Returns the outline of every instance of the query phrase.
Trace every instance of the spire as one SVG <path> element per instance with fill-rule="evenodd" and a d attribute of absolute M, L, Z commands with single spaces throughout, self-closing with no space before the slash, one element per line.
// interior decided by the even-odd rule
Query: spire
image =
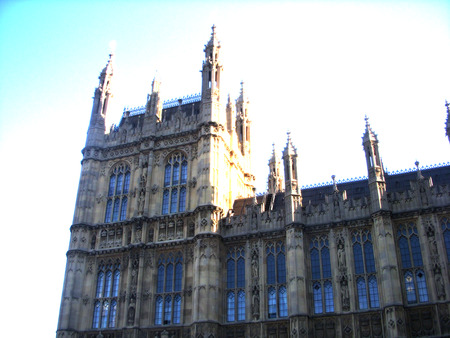
<path fill-rule="evenodd" d="M 272 144 L 272 153 L 271 157 L 269 161 L 269 165 L 268 188 L 268 193 L 271 194 L 275 194 L 282 191 L 283 189 L 283 179 L 281 169 L 281 162 L 277 156 L 276 157 L 275 146 L 276 145 Z"/>
<path fill-rule="evenodd" d="M 386 185 L 383 165 L 380 156 L 377 135 L 372 130 L 368 121 L 367 115 L 365 118 L 365 131 L 363 137 L 362 136 L 363 143 L 362 143 L 365 154 L 368 174 L 369 188 L 371 196 L 372 212 L 375 212 L 379 210 L 388 208 L 386 193 Z"/>
<path fill-rule="evenodd" d="M 155 116 L 161 119 L 162 109 L 162 102 L 160 94 L 160 91 L 161 83 L 159 79 L 158 72 L 156 72 L 152 82 L 152 85 L 151 94 L 148 94 L 147 98 L 147 102 L 146 115 L 149 116 Z"/>
<path fill-rule="evenodd" d="M 297 156 L 297 149 L 293 146 L 291 138 L 291 133 L 289 130 L 287 133 L 287 143 L 285 148 L 283 152 L 283 157 L 286 156 Z"/>
<path fill-rule="evenodd" d="M 369 123 L 369 119 L 367 115 L 365 115 L 365 132 L 363 136 L 363 142 L 365 142 L 367 140 L 378 142 L 377 135 L 373 132 Z"/>
<path fill-rule="evenodd" d="M 417 170 L 417 179 L 420 180 L 424 179 L 424 178 L 419 167 L 419 161 L 416 161 L 415 163 Z"/>
<path fill-rule="evenodd" d="M 220 49 L 221 47 L 216 35 L 216 28 L 213 24 L 212 29 L 211 37 L 204 49 L 205 57 L 202 67 L 202 117 L 205 122 L 220 122 L 220 117 L 219 113 L 220 107 L 220 93 L 221 73 L 223 69 L 220 59 Z"/>

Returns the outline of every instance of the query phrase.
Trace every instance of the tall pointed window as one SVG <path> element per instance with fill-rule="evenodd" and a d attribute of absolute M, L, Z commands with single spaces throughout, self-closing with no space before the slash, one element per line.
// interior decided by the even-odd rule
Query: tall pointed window
<path fill-rule="evenodd" d="M 397 238 L 401 261 L 403 280 L 404 288 L 408 304 L 420 302 L 428 302 L 428 294 L 426 282 L 425 272 L 423 264 L 418 232 L 416 225 L 412 222 L 404 224 L 399 224 L 397 232 Z"/>
<path fill-rule="evenodd" d="M 110 263 L 106 265 L 102 264 L 99 267 L 97 278 L 94 306 L 92 325 L 93 328 L 114 328 L 116 324 L 117 302 L 120 278 L 120 264 L 118 262 L 114 264 Z"/>
<path fill-rule="evenodd" d="M 104 222 L 106 223 L 120 221 L 125 220 L 127 211 L 128 197 L 130 181 L 130 168 L 124 164 L 120 164 L 114 168 L 110 177 L 108 189 L 108 193 L 106 205 L 105 217 Z"/>
<path fill-rule="evenodd" d="M 181 253 L 176 254 L 172 253 L 166 255 L 161 255 L 158 261 L 157 278 L 155 305 L 155 325 L 163 325 L 180 324 L 181 312 L 181 304 L 182 298 L 181 294 L 182 286 L 183 262 Z"/>
<path fill-rule="evenodd" d="M 186 207 L 186 189 L 188 169 L 188 165 L 186 157 L 180 152 L 172 154 L 168 159 L 164 171 L 164 185 L 162 205 L 162 214 L 184 212 Z"/>
<path fill-rule="evenodd" d="M 228 249 L 227 256 L 227 279 L 226 290 L 227 318 L 227 322 L 241 321 L 245 321 L 245 252 L 243 247 L 233 247 Z"/>
<path fill-rule="evenodd" d="M 377 308 L 380 306 L 379 301 L 378 285 L 376 275 L 376 269 L 370 230 L 365 229 L 365 230 L 354 231 L 352 234 L 352 241 L 354 261 L 355 275 L 358 305 L 361 310 L 372 308 Z"/>
<path fill-rule="evenodd" d="M 274 318 L 287 317 L 288 313 L 287 308 L 286 275 L 285 247 L 283 242 L 279 241 L 280 242 L 268 242 L 266 245 L 266 255 L 267 277 L 267 293 L 268 315 L 269 319 Z"/>
<path fill-rule="evenodd" d="M 447 217 L 443 217 L 441 220 L 441 225 L 443 236 L 445 246 L 447 255 L 448 262 L 450 263 L 450 221 Z"/>
<path fill-rule="evenodd" d="M 311 262 L 312 284 L 314 311 L 317 314 L 334 312 L 334 303 L 332 283 L 332 279 L 329 246 L 327 236 L 314 236 L 310 242 L 310 258 Z"/>

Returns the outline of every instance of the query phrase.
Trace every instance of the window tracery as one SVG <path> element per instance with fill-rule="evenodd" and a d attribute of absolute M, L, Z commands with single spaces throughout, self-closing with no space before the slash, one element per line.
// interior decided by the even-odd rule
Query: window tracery
<path fill-rule="evenodd" d="M 112 222 L 121 221 L 126 219 L 126 215 L 128 202 L 128 198 L 130 182 L 130 177 L 131 175 L 129 166 L 124 164 L 120 164 L 114 168 L 110 177 L 108 189 L 106 209 L 104 222 L 107 223 Z"/>
<path fill-rule="evenodd" d="M 418 232 L 416 225 L 412 222 L 398 225 L 397 234 L 398 247 L 400 252 L 401 264 L 403 275 L 403 282 L 408 304 L 420 302 L 428 302 L 428 292 L 426 282 L 426 278 L 424 270 Z"/>
<path fill-rule="evenodd" d="M 227 289 L 226 293 L 227 301 L 227 322 L 240 321 L 245 321 L 245 303 L 246 305 L 245 296 L 245 251 L 243 247 L 233 247 L 228 249 L 227 258 Z"/>
<path fill-rule="evenodd" d="M 186 209 L 186 196 L 188 168 L 188 163 L 184 154 L 178 152 L 173 154 L 168 158 L 164 173 L 164 185 L 162 207 L 162 214 L 167 214 L 171 213 L 184 212 Z"/>
<path fill-rule="evenodd" d="M 94 306 L 92 325 L 93 328 L 111 328 L 115 327 L 117 314 L 117 305 L 120 277 L 120 263 L 116 262 L 115 264 L 110 263 L 106 265 L 102 264 L 99 267 L 97 278 Z"/>
<path fill-rule="evenodd" d="M 181 317 L 181 303 L 182 299 L 181 295 L 183 272 L 183 259 L 181 253 L 171 253 L 167 255 L 161 255 L 158 261 L 157 280 L 155 304 L 155 325 L 162 325 L 179 324 Z"/>
<path fill-rule="evenodd" d="M 365 230 L 354 231 L 352 234 L 352 242 L 356 283 L 357 296 L 359 309 L 378 308 L 379 306 L 379 297 L 375 263 L 372 241 L 370 230 L 364 229 Z"/>
<path fill-rule="evenodd" d="M 266 245 L 266 255 L 267 277 L 267 293 L 268 315 L 268 319 L 272 318 L 287 317 L 288 313 L 287 304 L 286 275 L 285 246 L 283 242 L 279 241 L 280 242 L 268 242 Z"/>
<path fill-rule="evenodd" d="M 312 238 L 310 242 L 310 257 L 311 263 L 312 283 L 313 295 L 314 313 L 318 314 L 334 312 L 334 303 L 332 283 L 332 278 L 328 237 L 324 235 L 322 236 L 317 236 Z"/>
<path fill-rule="evenodd" d="M 447 217 L 443 217 L 441 220 L 441 227 L 443 235 L 444 243 L 446 249 L 447 257 L 448 262 L 450 263 L 450 221 Z"/>

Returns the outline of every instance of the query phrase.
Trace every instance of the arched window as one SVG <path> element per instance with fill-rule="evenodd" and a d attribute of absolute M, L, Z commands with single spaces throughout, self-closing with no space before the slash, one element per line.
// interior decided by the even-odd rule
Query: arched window
<path fill-rule="evenodd" d="M 105 223 L 121 221 L 126 219 L 127 208 L 127 204 L 128 200 L 127 196 L 129 192 L 130 178 L 130 168 L 126 165 L 122 163 L 114 168 L 110 177 L 108 189 L 108 199 L 106 203 L 105 219 L 104 220 Z"/>
<path fill-rule="evenodd" d="M 120 263 L 105 265 L 101 264 L 98 271 L 94 306 L 92 326 L 94 328 L 100 328 L 115 327 L 116 316 L 117 312 L 117 301 L 120 277 Z"/>
<path fill-rule="evenodd" d="M 226 285 L 227 291 L 227 298 L 226 302 L 227 306 L 227 322 L 240 321 L 245 321 L 245 251 L 243 247 L 229 247 L 227 253 L 227 281 Z"/>
<path fill-rule="evenodd" d="M 379 308 L 379 299 L 378 286 L 376 276 L 376 269 L 370 230 L 366 229 L 354 231 L 352 234 L 352 240 L 354 264 L 356 279 L 356 285 L 358 305 L 360 310 L 365 310 L 371 308 Z"/>
<path fill-rule="evenodd" d="M 334 301 L 333 296 L 331 267 L 329 246 L 328 245 L 328 236 L 314 236 L 310 242 L 310 253 L 312 277 L 313 300 L 314 306 L 314 313 L 318 314 L 326 312 L 327 313 L 334 312 Z"/>
<path fill-rule="evenodd" d="M 284 242 L 268 242 L 266 245 L 266 255 L 267 277 L 267 283 L 268 287 L 267 291 L 268 299 L 267 297 L 268 307 L 268 318 L 276 318 L 287 317 L 288 313 L 287 308 L 286 276 L 285 249 Z"/>
<path fill-rule="evenodd" d="M 175 254 L 171 253 L 167 255 L 161 255 L 158 261 L 157 278 L 155 305 L 155 325 L 162 325 L 179 324 L 181 316 L 181 303 L 182 299 L 181 294 L 182 288 L 183 262 L 181 253 Z"/>
<path fill-rule="evenodd" d="M 397 230 L 397 236 L 398 246 L 400 253 L 404 287 L 407 303 L 411 304 L 419 302 L 428 302 L 428 293 L 425 274 L 423 268 L 423 263 L 418 231 L 415 223 L 410 222 L 405 224 L 399 224 Z"/>
<path fill-rule="evenodd" d="M 184 212 L 186 208 L 186 195 L 187 173 L 188 165 L 186 157 L 182 153 L 178 152 L 173 154 L 168 158 L 164 173 L 164 185 L 162 205 L 162 214 Z"/>

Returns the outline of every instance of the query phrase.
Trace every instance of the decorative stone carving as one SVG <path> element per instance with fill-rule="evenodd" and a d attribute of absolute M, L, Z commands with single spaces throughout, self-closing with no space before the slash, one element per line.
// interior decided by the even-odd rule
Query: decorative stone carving
<path fill-rule="evenodd" d="M 433 270 L 436 289 L 436 293 L 439 300 L 445 300 L 446 296 L 444 279 L 442 275 L 441 268 L 439 264 L 436 264 Z"/>
<path fill-rule="evenodd" d="M 343 311 L 350 311 L 350 299 L 349 294 L 348 279 L 347 275 L 342 275 L 340 279 L 341 293 L 341 297 L 342 307 Z"/>
<path fill-rule="evenodd" d="M 154 184 L 151 189 L 153 195 L 154 195 L 158 192 L 159 188 L 159 186 L 155 184 Z"/>

